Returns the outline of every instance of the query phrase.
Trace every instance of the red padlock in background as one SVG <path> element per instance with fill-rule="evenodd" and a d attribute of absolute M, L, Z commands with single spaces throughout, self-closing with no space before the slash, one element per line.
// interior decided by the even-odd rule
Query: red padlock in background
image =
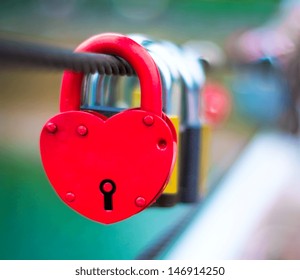
<path fill-rule="evenodd" d="M 231 109 L 231 100 L 230 95 L 226 88 L 222 85 L 216 82 L 207 82 L 204 87 L 202 91 L 204 108 L 202 108 L 203 112 L 200 112 L 203 114 L 202 117 L 206 122 L 214 126 L 218 125 L 225 121 L 228 117 L 230 113 Z"/>
<path fill-rule="evenodd" d="M 107 33 L 92 37 L 81 44 L 75 51 L 80 52 L 95 52 L 120 56 L 129 62 L 135 70 L 140 80 L 141 92 L 141 107 L 125 110 L 109 118 L 97 113 L 86 111 L 80 111 L 80 100 L 83 74 L 69 71 L 64 72 L 61 91 L 60 108 L 61 113 L 48 120 L 41 132 L 40 145 L 41 156 L 44 168 L 51 183 L 60 198 L 69 206 L 79 213 L 88 218 L 105 224 L 109 224 L 123 220 L 141 211 L 153 203 L 161 193 L 166 185 L 175 162 L 177 139 L 175 130 L 171 122 L 162 112 L 162 96 L 160 76 L 156 65 L 146 50 L 141 46 L 129 38 L 120 34 Z"/>

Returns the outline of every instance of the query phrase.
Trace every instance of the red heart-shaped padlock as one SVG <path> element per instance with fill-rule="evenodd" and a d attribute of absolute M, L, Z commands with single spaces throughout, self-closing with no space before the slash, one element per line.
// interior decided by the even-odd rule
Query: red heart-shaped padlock
<path fill-rule="evenodd" d="M 117 222 L 125 219 L 141 211 L 151 204 L 162 192 L 167 182 L 174 164 L 176 153 L 176 135 L 170 121 L 162 113 L 160 76 L 155 64 L 146 50 L 129 38 L 119 34 L 102 34 L 91 38 L 79 46 L 76 51 L 85 51 L 107 53 L 121 56 L 131 64 L 139 76 L 141 87 L 141 108 L 126 110 L 107 119 L 96 114 L 79 110 L 82 79 L 82 74 L 66 71 L 63 79 L 61 95 L 61 113 L 50 119 L 45 125 L 41 133 L 40 145 L 42 161 L 47 175 L 56 192 L 64 202 L 76 211 L 93 220 L 106 224 Z"/>

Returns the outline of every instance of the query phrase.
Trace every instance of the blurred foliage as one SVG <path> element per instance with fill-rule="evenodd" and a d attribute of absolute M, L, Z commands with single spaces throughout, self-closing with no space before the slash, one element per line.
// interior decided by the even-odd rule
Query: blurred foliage
<path fill-rule="evenodd" d="M 116 0 L 87 1 L 81 0 L 66 0 L 62 1 L 54 0 L 0 1 L 0 31 L 16 34 L 25 34 L 29 36 L 38 36 L 46 39 L 76 41 L 101 32 L 144 33 L 176 42 L 181 43 L 189 39 L 207 39 L 221 41 L 234 31 L 245 28 L 260 25 L 274 13 L 278 7 L 279 0 L 246 0 L 242 1 L 232 0 L 191 0 L 187 1 L 175 0 L 160 0 L 142 1 L 132 0 L 128 1 Z"/>

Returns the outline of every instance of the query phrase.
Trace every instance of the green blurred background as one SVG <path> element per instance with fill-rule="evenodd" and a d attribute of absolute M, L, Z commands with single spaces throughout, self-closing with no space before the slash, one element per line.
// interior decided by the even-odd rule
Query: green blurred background
<path fill-rule="evenodd" d="M 89 1 L 81 0 L 55 0 L 51 1 L 43 0 L 30 0 L 26 1 L 18 0 L 7 1 L 2 0 L 0 6 L 1 15 L 0 20 L 1 31 L 14 33 L 19 35 L 34 36 L 44 39 L 75 43 L 97 33 L 110 31 L 125 33 L 140 32 L 149 34 L 159 38 L 167 39 L 180 43 L 195 38 L 217 40 L 221 42 L 232 32 L 242 28 L 256 26 L 265 22 L 278 8 L 279 0 L 267 0 L 263 1 L 253 0 L 189 0 L 185 1 L 179 0 L 160 0 L 146 1 L 130 0 L 126 1 L 118 0 L 93 0 Z"/>
<path fill-rule="evenodd" d="M 178 205 L 172 208 L 151 208 L 132 218 L 114 225 L 106 226 L 91 221 L 80 216 L 63 204 L 55 194 L 46 177 L 42 168 L 39 156 L 39 132 L 46 120 L 58 112 L 61 72 L 23 68 L 0 67 L 0 193 L 0 259 L 134 259 L 146 249 L 159 240 L 192 209 L 191 205 Z M 191 39 L 212 40 L 222 47 L 229 35 L 236 31 L 261 25 L 271 17 L 278 9 L 279 1 L 271 0 L 240 0 L 194 0 L 182 1 L 178 0 L 126 1 L 117 0 L 109 1 L 51 0 L 5 1 L 1 0 L 0 5 L 0 36 L 4 38 L 13 38 L 72 48 L 90 36 L 101 32 L 142 33 L 181 44 Z M 230 122 L 215 130 L 213 141 L 212 170 L 212 180 L 223 173 L 238 154 L 250 135 L 249 130 L 237 122 Z"/>

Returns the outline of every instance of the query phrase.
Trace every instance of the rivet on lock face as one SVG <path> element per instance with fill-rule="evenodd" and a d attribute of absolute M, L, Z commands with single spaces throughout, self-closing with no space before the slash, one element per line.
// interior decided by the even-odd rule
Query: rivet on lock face
<path fill-rule="evenodd" d="M 87 135 L 88 131 L 87 127 L 86 127 L 82 125 L 80 125 L 77 129 L 77 133 L 82 136 L 83 136 Z"/>
<path fill-rule="evenodd" d="M 138 197 L 135 202 L 136 206 L 140 207 L 144 207 L 146 204 L 146 202 L 145 198 L 142 197 Z"/>
<path fill-rule="evenodd" d="M 55 124 L 52 122 L 48 122 L 46 125 L 46 127 L 47 131 L 51 133 L 55 133 L 57 131 L 57 127 L 56 124 Z"/>
<path fill-rule="evenodd" d="M 150 115 L 148 115 L 144 117 L 143 120 L 144 124 L 147 126 L 152 126 L 154 122 L 154 118 Z"/>
<path fill-rule="evenodd" d="M 73 202 L 75 199 L 75 194 L 70 192 L 68 193 L 67 193 L 65 197 L 68 202 Z"/>

